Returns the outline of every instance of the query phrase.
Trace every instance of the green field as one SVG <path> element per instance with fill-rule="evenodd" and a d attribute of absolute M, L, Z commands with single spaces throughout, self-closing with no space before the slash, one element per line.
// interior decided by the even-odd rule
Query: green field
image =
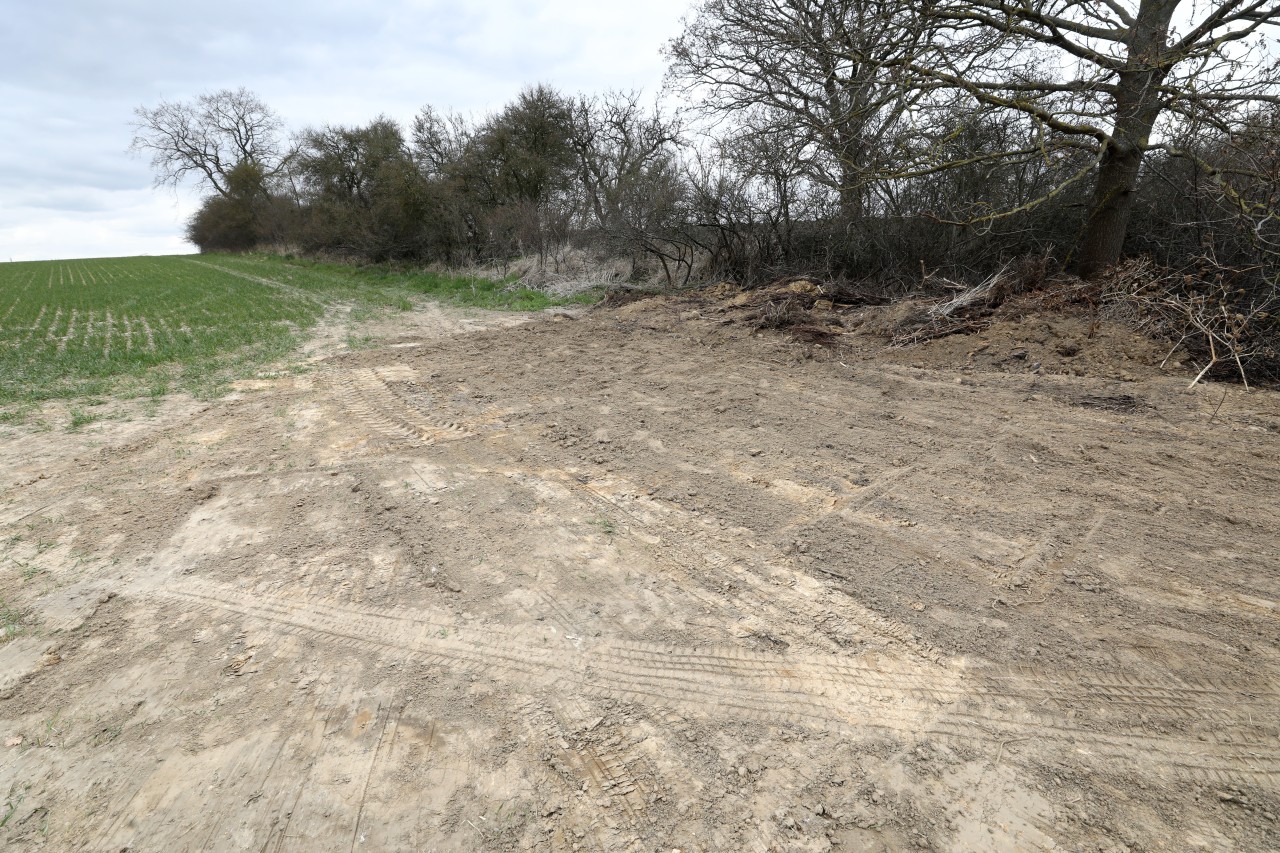
<path fill-rule="evenodd" d="M 402 273 L 259 256 L 197 255 L 14 263 L 0 264 L 0 415 L 47 400 L 112 395 L 159 395 L 176 388 L 210 396 L 231 380 L 284 356 L 299 344 L 330 307 L 349 304 L 356 316 L 379 310 L 410 310 L 426 297 L 450 304 L 533 311 L 557 303 L 540 292 L 510 288 L 498 282 L 421 273 Z"/>

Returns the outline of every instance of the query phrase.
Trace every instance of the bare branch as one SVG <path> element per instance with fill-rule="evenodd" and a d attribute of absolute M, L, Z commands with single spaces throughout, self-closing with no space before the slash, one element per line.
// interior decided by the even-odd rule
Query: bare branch
<path fill-rule="evenodd" d="M 240 164 L 253 164 L 267 179 L 278 173 L 286 161 L 281 138 L 282 120 L 255 95 L 243 88 L 199 95 L 194 102 L 163 101 L 154 108 L 140 107 L 135 109 L 133 126 L 135 133 L 130 149 L 137 152 L 150 152 L 157 186 L 175 186 L 194 175 L 198 185 L 228 197 L 230 191 L 229 174 Z"/>

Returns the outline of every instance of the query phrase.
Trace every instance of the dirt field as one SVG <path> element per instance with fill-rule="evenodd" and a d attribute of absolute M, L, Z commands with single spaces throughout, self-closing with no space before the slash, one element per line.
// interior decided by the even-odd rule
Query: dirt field
<path fill-rule="evenodd" d="M 573 317 L 414 313 L 377 348 L 343 353 L 322 336 L 308 351 L 309 367 L 251 382 L 213 405 L 173 398 L 152 417 L 99 422 L 79 434 L 8 426 L 0 446 L 0 592 L 17 636 L 0 647 L 0 835 L 8 850 L 169 851 L 375 851 L 1280 850 L 1280 394 L 1214 386 L 1184 395 L 1185 374 L 1161 374 L 1147 349 L 1107 330 L 1077 354 L 1060 343 L 1075 327 L 1051 318 L 886 354 L 878 340 L 853 334 L 835 356 L 807 349 L 692 303 L 656 301 Z"/>

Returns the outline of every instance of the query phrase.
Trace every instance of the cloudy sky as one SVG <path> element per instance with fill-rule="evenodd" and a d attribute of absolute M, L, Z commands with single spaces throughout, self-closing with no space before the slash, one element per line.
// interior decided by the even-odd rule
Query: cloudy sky
<path fill-rule="evenodd" d="M 461 4 L 447 0 L 230 0 L 204 7 L 153 0 L 48 0 L 9 4 L 0 34 L 0 261 L 193 252 L 181 237 L 183 222 L 197 204 L 193 193 L 154 188 L 147 159 L 128 153 L 133 108 L 226 88 L 248 87 L 282 115 L 291 129 L 327 123 L 362 123 L 382 113 L 407 123 L 424 103 L 476 114 L 500 107 L 528 83 L 545 82 L 571 94 L 613 88 L 658 90 L 664 68 L 659 49 L 678 32 L 691 0 L 648 0 L 644 4 L 611 0 L 498 0 Z"/>

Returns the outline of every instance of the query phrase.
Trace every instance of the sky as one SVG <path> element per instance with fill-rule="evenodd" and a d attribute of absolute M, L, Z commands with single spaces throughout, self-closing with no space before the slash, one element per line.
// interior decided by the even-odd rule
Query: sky
<path fill-rule="evenodd" d="M 134 108 L 240 86 L 250 89 L 281 115 L 290 130 L 326 124 L 360 124 L 383 114 L 407 124 L 424 104 L 476 115 L 500 108 L 528 84 L 547 83 L 566 93 L 638 88 L 656 95 L 666 68 L 659 49 L 678 33 L 691 0 L 647 0 L 642 4 L 600 0 L 489 0 L 469 4 L 438 0 L 227 0 L 210 7 L 149 0 L 14 0 L 5 4 L 5 26 L 0 29 L 0 261 L 186 253 L 195 251 L 182 237 L 184 223 L 199 203 L 194 190 L 155 189 L 148 157 L 129 153 Z"/>

